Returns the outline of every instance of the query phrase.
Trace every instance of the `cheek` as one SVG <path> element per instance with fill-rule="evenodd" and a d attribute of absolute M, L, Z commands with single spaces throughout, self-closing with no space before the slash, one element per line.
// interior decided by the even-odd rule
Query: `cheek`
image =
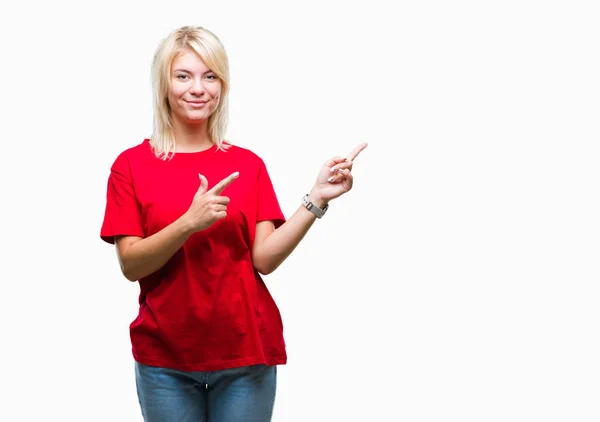
<path fill-rule="evenodd" d="M 220 99 L 221 91 L 221 85 L 219 84 L 215 84 L 209 88 L 210 90 L 211 96 L 216 99 Z"/>
<path fill-rule="evenodd" d="M 211 96 L 214 100 L 215 104 L 219 105 L 221 93 L 220 87 L 219 89 L 215 89 L 211 91 Z"/>
<path fill-rule="evenodd" d="M 181 97 L 186 91 L 186 86 L 182 84 L 174 84 L 170 87 L 169 92 L 169 98 L 176 99 Z"/>
<path fill-rule="evenodd" d="M 177 102 L 177 98 L 172 95 L 174 94 L 170 93 L 169 94 L 167 98 L 171 110 L 177 109 L 178 107 Z"/>

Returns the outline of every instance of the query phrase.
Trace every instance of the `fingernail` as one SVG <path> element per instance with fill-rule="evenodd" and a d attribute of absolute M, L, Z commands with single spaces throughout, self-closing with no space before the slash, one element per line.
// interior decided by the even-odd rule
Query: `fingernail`
<path fill-rule="evenodd" d="M 333 177 L 331 177 L 327 179 L 328 182 L 332 182 L 333 181 Z"/>
<path fill-rule="evenodd" d="M 335 171 L 335 167 L 331 167 L 330 170 L 330 172 L 334 172 Z"/>
<path fill-rule="evenodd" d="M 234 178 L 235 177 L 238 177 L 239 176 L 239 172 L 237 172 L 233 173 Z"/>

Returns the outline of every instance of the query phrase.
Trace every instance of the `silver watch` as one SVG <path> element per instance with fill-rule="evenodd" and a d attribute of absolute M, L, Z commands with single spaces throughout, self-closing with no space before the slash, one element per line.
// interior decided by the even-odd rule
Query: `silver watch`
<path fill-rule="evenodd" d="M 322 209 L 317 206 L 310 201 L 309 199 L 309 195 L 307 193 L 302 199 L 302 204 L 309 210 L 318 218 L 322 218 L 325 214 L 329 207 L 329 203 Z"/>

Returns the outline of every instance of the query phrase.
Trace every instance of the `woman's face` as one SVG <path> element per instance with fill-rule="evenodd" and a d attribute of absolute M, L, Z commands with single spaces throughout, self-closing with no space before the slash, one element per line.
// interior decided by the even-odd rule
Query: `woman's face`
<path fill-rule="evenodd" d="M 219 104 L 221 91 L 221 80 L 210 70 L 196 53 L 188 50 L 175 58 L 172 64 L 170 86 L 168 94 L 168 99 L 173 119 L 177 119 L 183 123 L 190 124 L 199 123 L 208 119 L 215 110 Z"/>

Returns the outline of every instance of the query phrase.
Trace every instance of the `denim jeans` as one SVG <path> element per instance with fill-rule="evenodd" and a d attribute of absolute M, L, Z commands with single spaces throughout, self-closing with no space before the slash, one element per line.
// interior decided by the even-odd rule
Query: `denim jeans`
<path fill-rule="evenodd" d="M 146 422 L 270 422 L 275 401 L 277 366 L 255 365 L 210 372 L 187 372 L 144 365 L 136 362 L 135 369 L 137 391 L 143 417 Z"/>

